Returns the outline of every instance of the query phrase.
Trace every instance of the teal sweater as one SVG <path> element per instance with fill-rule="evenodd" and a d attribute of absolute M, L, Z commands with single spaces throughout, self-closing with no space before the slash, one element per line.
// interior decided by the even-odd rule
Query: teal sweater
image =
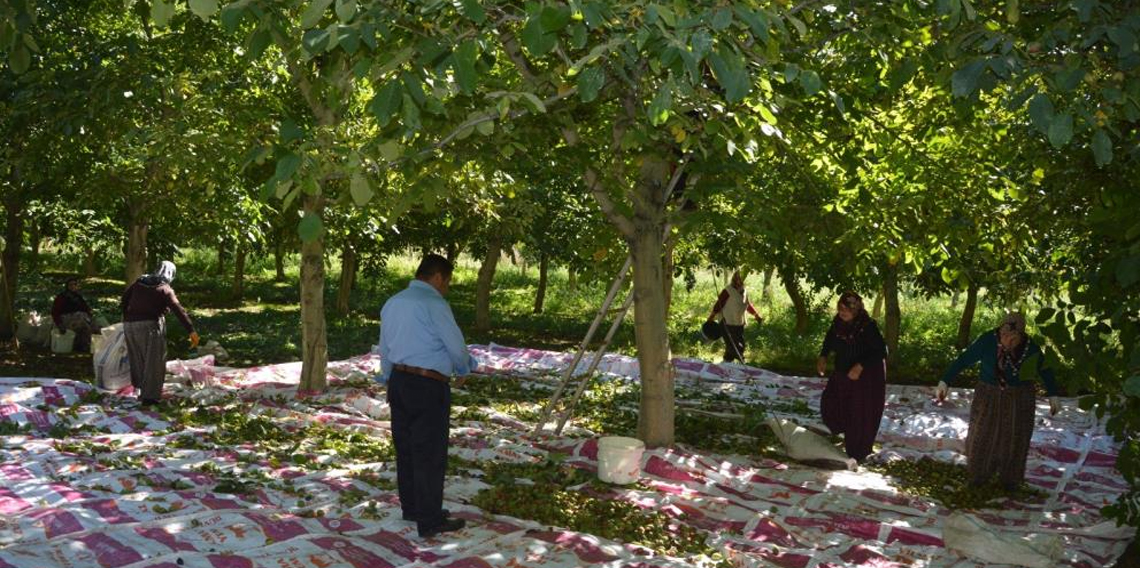
<path fill-rule="evenodd" d="M 949 385 L 965 369 L 979 362 L 981 363 L 980 380 L 988 384 L 998 386 L 998 382 L 996 373 L 998 340 L 997 331 L 993 330 L 982 335 L 967 348 L 948 369 L 941 380 Z M 1007 385 L 1018 386 L 1033 382 L 1035 377 L 1040 377 L 1049 396 L 1055 396 L 1058 392 L 1054 374 L 1051 369 L 1044 367 L 1044 357 L 1039 345 L 1028 339 L 1027 350 L 1020 369 L 1009 370 L 1005 373 Z"/>

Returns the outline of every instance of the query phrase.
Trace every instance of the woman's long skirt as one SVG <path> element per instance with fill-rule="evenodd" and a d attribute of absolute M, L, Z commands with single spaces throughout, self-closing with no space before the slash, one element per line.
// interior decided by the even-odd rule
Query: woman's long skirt
<path fill-rule="evenodd" d="M 997 472 L 1003 486 L 1013 489 L 1023 481 L 1030 442 L 1033 430 L 1036 405 L 1034 384 L 1001 387 L 979 382 L 975 390 L 970 413 L 970 421 L 966 445 L 970 483 L 976 485 L 984 484 Z"/>
<path fill-rule="evenodd" d="M 885 406 L 885 360 L 882 364 L 864 368 L 859 380 L 853 381 L 847 377 L 846 370 L 833 372 L 822 394 L 820 405 L 822 418 L 825 424 L 834 435 L 844 435 L 845 451 L 849 457 L 861 462 L 872 453 Z"/>
<path fill-rule="evenodd" d="M 124 322 L 124 329 L 130 365 L 131 382 L 135 389 L 140 392 L 139 399 L 146 401 L 160 401 L 165 378 L 166 343 L 165 319 L 153 321 Z"/>

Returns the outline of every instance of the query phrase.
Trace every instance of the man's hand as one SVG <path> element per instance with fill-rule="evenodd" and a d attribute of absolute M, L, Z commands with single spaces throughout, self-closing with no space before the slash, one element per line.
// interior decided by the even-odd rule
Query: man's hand
<path fill-rule="evenodd" d="M 816 369 L 818 376 L 825 376 L 826 371 L 827 359 L 821 356 L 817 360 L 817 364 Z"/>
<path fill-rule="evenodd" d="M 1049 397 L 1050 411 L 1050 416 L 1054 416 L 1058 413 L 1063 409 L 1060 399 L 1055 396 Z"/>
<path fill-rule="evenodd" d="M 754 318 L 756 322 L 758 325 L 762 325 L 764 321 L 764 319 L 760 316 L 756 315 L 758 316 L 754 316 Z"/>
<path fill-rule="evenodd" d="M 847 376 L 850 380 L 855 381 L 859 380 L 863 367 L 861 364 L 857 363 L 848 370 Z"/>
<path fill-rule="evenodd" d="M 191 349 L 195 348 L 199 345 L 200 337 L 197 332 L 191 332 L 189 337 L 190 345 Z"/>
<path fill-rule="evenodd" d="M 949 391 L 948 385 L 944 381 L 940 381 L 936 388 L 936 397 L 940 402 L 945 400 L 948 395 Z"/>

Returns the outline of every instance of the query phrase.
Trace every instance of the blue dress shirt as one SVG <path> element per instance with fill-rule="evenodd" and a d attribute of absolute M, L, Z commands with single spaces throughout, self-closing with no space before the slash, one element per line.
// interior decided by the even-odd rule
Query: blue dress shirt
<path fill-rule="evenodd" d="M 436 289 L 424 281 L 413 280 L 406 289 L 390 297 L 381 309 L 381 326 L 379 344 L 379 352 L 382 358 L 382 382 L 386 382 L 390 377 L 394 364 L 401 364 L 435 370 L 447 376 L 468 374 L 477 366 L 477 362 L 468 352 L 464 338 L 455 320 L 449 304 Z"/>

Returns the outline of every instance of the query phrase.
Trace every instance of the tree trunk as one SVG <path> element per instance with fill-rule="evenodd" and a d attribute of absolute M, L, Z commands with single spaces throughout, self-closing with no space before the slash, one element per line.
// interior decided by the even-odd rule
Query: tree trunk
<path fill-rule="evenodd" d="M 898 350 L 901 325 L 901 316 L 899 304 L 898 277 L 898 265 L 887 265 L 884 276 L 883 292 L 886 312 L 885 316 L 884 337 L 888 350 L 888 367 L 894 369 L 899 357 Z"/>
<path fill-rule="evenodd" d="M 350 242 L 343 247 L 342 254 L 340 278 L 336 303 L 336 312 L 341 315 L 348 315 L 350 308 L 351 293 L 354 286 L 358 268 L 358 258 L 354 247 Z"/>
<path fill-rule="evenodd" d="M 138 198 L 132 198 L 128 204 L 128 225 L 127 246 L 125 262 L 125 272 L 126 282 L 128 286 L 140 276 L 145 273 L 147 257 L 147 239 L 149 224 L 144 206 Z"/>
<path fill-rule="evenodd" d="M 445 247 L 445 258 L 454 266 L 462 249 L 462 247 L 457 243 L 448 243 Z"/>
<path fill-rule="evenodd" d="M 541 254 L 539 266 L 539 279 L 533 312 L 535 314 L 541 314 L 543 310 L 548 278 L 548 266 L 549 262 L 546 254 Z"/>
<path fill-rule="evenodd" d="M 310 393 L 323 392 L 326 386 L 327 352 L 327 335 L 323 300 L 325 279 L 323 258 L 324 250 L 323 234 L 309 242 L 302 242 L 301 251 L 301 283 L 302 355 L 303 365 L 298 389 L 300 393 Z M 305 195 L 303 199 L 303 207 L 305 214 L 323 217 L 324 201 L 322 196 Z"/>
<path fill-rule="evenodd" d="M 575 270 L 572 266 L 567 266 L 567 285 L 568 289 L 572 292 L 576 292 L 578 288 L 578 278 L 577 274 Z"/>
<path fill-rule="evenodd" d="M 638 429 L 639 437 L 649 447 L 671 446 L 674 442 L 675 411 L 674 404 L 674 376 L 669 347 L 664 264 L 665 191 L 671 177 L 669 163 L 655 156 L 643 156 L 634 198 L 633 234 L 627 237 L 633 259 L 633 289 L 635 304 L 635 334 L 642 388 Z"/>
<path fill-rule="evenodd" d="M 768 267 L 764 273 L 762 293 L 761 300 L 762 302 L 770 305 L 773 299 L 772 280 L 775 269 L 774 267 Z"/>
<path fill-rule="evenodd" d="M 246 244 L 238 243 L 236 247 L 235 256 L 234 274 L 232 292 L 232 296 L 239 301 L 242 298 L 244 290 L 244 273 L 247 250 Z"/>
<path fill-rule="evenodd" d="M 216 255 L 217 263 L 215 269 L 215 276 L 221 276 L 225 274 L 225 266 L 227 255 L 227 249 L 225 241 L 219 241 L 216 250 Z"/>
<path fill-rule="evenodd" d="M 783 283 L 785 290 L 793 304 L 796 317 L 795 333 L 801 335 L 807 332 L 809 324 L 809 317 L 807 303 L 800 289 L 798 280 L 793 269 L 786 267 L 780 267 L 780 277 Z"/>
<path fill-rule="evenodd" d="M 279 235 L 274 247 L 275 267 L 276 268 L 275 281 L 280 282 L 285 281 L 284 261 L 285 253 L 285 248 L 283 235 Z"/>
<path fill-rule="evenodd" d="M 97 272 L 96 261 L 96 254 L 92 245 L 88 244 L 85 248 L 84 254 L 85 254 L 84 267 L 85 277 L 90 278 L 95 277 Z"/>
<path fill-rule="evenodd" d="M 880 318 L 882 311 L 883 301 L 884 295 L 881 290 L 876 296 L 873 303 L 872 317 L 876 320 Z"/>
<path fill-rule="evenodd" d="M 502 252 L 502 239 L 499 231 L 493 231 L 488 242 L 486 254 L 478 272 L 476 299 L 475 328 L 479 331 L 486 331 L 490 329 L 490 299 L 495 271 Z"/>
<path fill-rule="evenodd" d="M 970 342 L 972 322 L 973 321 L 976 308 L 979 288 L 975 283 L 971 281 L 968 288 L 966 302 L 960 322 L 956 344 L 957 349 L 962 350 L 966 348 Z"/>
<path fill-rule="evenodd" d="M 956 308 L 959 302 L 961 293 L 961 289 L 955 289 L 952 294 L 951 299 L 951 308 Z"/>
<path fill-rule="evenodd" d="M 10 196 L 4 200 L 6 222 L 4 236 L 5 240 L 3 252 L 0 256 L 2 263 L 0 270 L 0 277 L 3 281 L 0 291 L 0 341 L 10 341 L 15 335 L 16 324 L 15 317 L 15 301 L 19 271 L 19 265 L 24 228 L 24 200 L 15 196 Z"/>

